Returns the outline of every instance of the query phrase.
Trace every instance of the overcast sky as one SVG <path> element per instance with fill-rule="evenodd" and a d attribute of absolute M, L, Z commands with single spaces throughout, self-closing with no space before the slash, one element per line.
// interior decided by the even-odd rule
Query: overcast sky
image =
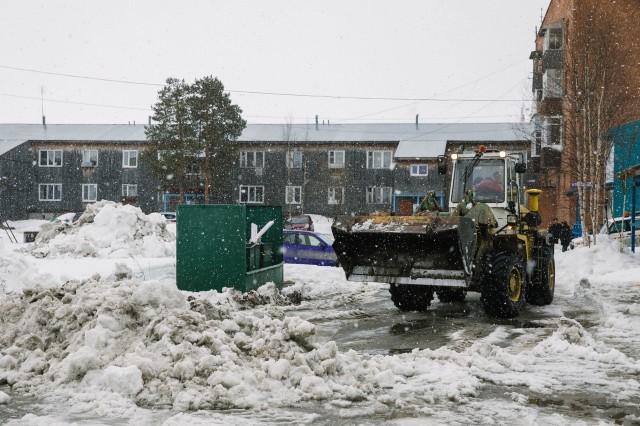
<path fill-rule="evenodd" d="M 550 0 L 306 0 L 108 1 L 69 0 L 65 1 L 0 0 L 0 123 L 40 123 L 43 109 L 48 123 L 146 123 L 159 90 L 169 76 L 191 81 L 210 74 L 219 78 L 249 123 L 312 123 L 316 115 L 333 123 L 379 122 L 414 122 L 417 113 L 421 122 L 489 122 L 519 121 L 522 109 L 530 109 L 532 64 L 528 57 L 534 46 L 534 35 Z"/>

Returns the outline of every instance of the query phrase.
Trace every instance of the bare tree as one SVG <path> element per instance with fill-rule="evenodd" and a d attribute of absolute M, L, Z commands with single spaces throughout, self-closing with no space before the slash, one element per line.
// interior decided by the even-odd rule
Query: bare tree
<path fill-rule="evenodd" d="M 564 138 L 563 168 L 569 172 L 572 181 L 577 182 L 577 187 L 581 222 L 595 230 L 603 220 L 606 178 L 606 164 L 612 152 L 613 144 L 611 130 L 630 120 L 625 108 L 629 100 L 625 69 L 622 65 L 625 52 L 616 41 L 615 25 L 610 14 L 603 10 L 603 6 L 597 7 L 589 1 L 575 3 L 575 16 L 581 17 L 572 21 L 565 51 L 565 90 L 563 100 Z M 587 226 L 583 226 L 583 237 L 585 242 L 589 242 Z M 596 242 L 594 233 L 592 242 Z"/>

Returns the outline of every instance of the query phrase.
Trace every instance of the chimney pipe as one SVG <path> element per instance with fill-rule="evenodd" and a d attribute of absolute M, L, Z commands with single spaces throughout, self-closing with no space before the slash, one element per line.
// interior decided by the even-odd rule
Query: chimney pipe
<path fill-rule="evenodd" d="M 42 115 L 42 122 L 43 126 L 46 126 L 46 116 L 44 115 Z"/>
<path fill-rule="evenodd" d="M 420 129 L 419 128 L 419 114 L 416 114 L 415 121 L 416 130 Z"/>
<path fill-rule="evenodd" d="M 152 124 L 152 119 L 150 115 L 148 118 L 148 125 L 151 126 Z"/>
<path fill-rule="evenodd" d="M 318 124 L 319 126 L 318 115 L 316 115 L 315 118 L 315 127 L 317 131 L 319 129 Z"/>

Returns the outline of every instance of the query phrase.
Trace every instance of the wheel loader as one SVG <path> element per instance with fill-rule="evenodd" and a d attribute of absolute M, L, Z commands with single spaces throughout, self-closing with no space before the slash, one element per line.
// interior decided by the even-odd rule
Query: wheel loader
<path fill-rule="evenodd" d="M 436 294 L 440 302 L 462 302 L 469 291 L 479 292 L 484 310 L 489 316 L 509 318 L 518 316 L 524 304 L 547 305 L 553 301 L 555 282 L 554 249 L 552 239 L 546 232 L 540 231 L 541 217 L 538 210 L 539 189 L 522 190 L 522 175 L 527 167 L 517 153 L 492 152 L 481 146 L 475 151 L 452 154 L 450 159 L 439 157 L 438 172 L 451 176 L 448 193 L 448 209 L 439 206 L 434 191 L 428 191 L 423 201 L 412 216 L 398 216 L 376 213 L 360 216 L 337 216 L 331 226 L 335 240 L 333 247 L 348 280 L 390 283 L 391 298 L 396 307 L 405 311 L 426 311 Z M 524 206 L 525 194 L 529 205 Z M 447 170 L 450 162 L 453 170 Z"/>

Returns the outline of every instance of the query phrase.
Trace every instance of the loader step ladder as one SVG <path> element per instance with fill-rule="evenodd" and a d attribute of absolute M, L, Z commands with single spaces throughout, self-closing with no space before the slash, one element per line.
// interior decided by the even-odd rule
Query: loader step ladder
<path fill-rule="evenodd" d="M 9 225 L 6 219 L 0 217 L 0 228 L 4 229 L 6 233 L 9 238 L 9 241 L 13 243 L 18 243 L 17 239 L 12 231 L 12 229 Z"/>

